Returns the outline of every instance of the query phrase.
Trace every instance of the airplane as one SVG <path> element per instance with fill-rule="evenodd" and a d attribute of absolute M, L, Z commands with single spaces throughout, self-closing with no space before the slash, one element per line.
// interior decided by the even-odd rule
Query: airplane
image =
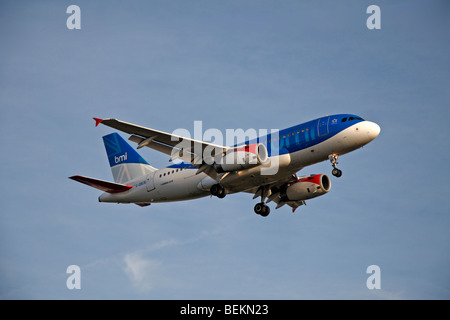
<path fill-rule="evenodd" d="M 331 161 L 333 177 L 341 177 L 342 171 L 337 168 L 338 157 L 358 149 L 375 139 L 380 133 L 380 125 L 351 114 L 330 115 L 251 139 L 241 144 L 228 147 L 180 136 L 114 119 L 93 118 L 96 126 L 102 124 L 131 135 L 129 140 L 138 144 L 137 149 L 148 147 L 170 156 L 171 165 L 161 169 L 152 166 L 116 132 L 104 136 L 103 140 L 113 176 L 114 182 L 76 175 L 69 178 L 105 192 L 98 197 L 98 202 L 119 203 L 133 203 L 143 207 L 155 203 L 181 201 L 210 196 L 223 198 L 227 195 L 242 192 L 253 194 L 253 199 L 260 197 L 260 201 L 254 206 L 254 212 L 259 215 L 265 217 L 271 212 L 268 203 L 274 201 L 277 209 L 285 205 L 291 206 L 293 213 L 299 206 L 306 205 L 305 201 L 328 193 L 331 188 L 331 179 L 325 174 L 312 174 L 298 177 L 297 172 L 306 167 L 327 160 Z"/>

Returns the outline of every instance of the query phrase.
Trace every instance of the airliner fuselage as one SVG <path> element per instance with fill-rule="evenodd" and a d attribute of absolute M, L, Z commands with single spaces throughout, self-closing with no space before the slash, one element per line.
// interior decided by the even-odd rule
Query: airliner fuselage
<path fill-rule="evenodd" d="M 197 163 L 184 161 L 174 164 L 162 169 L 146 169 L 145 160 L 140 160 L 134 150 L 127 150 L 126 146 L 121 148 L 124 142 L 116 142 L 121 138 L 116 134 L 104 137 L 111 168 L 116 177 L 123 176 L 134 177 L 124 184 L 128 189 L 118 192 L 108 190 L 99 197 L 99 202 L 134 203 L 144 206 L 153 203 L 188 200 L 213 195 L 223 198 L 227 194 L 239 192 L 249 192 L 261 197 L 261 210 L 268 214 L 270 210 L 264 203 L 265 197 L 278 203 L 277 208 L 287 203 L 294 209 L 309 199 L 327 192 L 331 186 L 329 178 L 325 175 L 318 177 L 298 178 L 296 173 L 305 167 L 323 161 L 330 160 L 333 166 L 333 176 L 340 177 L 343 172 L 336 167 L 338 157 L 362 147 L 377 137 L 381 129 L 376 123 L 364 120 L 358 116 L 347 114 L 339 114 L 324 117 L 268 134 L 246 142 L 245 146 L 232 151 L 255 152 L 246 146 L 255 146 L 267 153 L 263 162 L 237 170 L 224 171 L 225 166 L 218 166 L 215 162 L 207 163 L 197 158 Z M 96 119 L 96 121 L 132 134 L 131 140 L 169 154 L 164 149 L 168 142 L 162 138 L 163 133 L 155 131 L 143 131 L 139 127 L 116 120 L 108 120 Z M 129 174 L 134 170 L 141 170 L 143 174 Z M 302 190 L 311 196 L 300 196 Z M 79 182 L 89 183 L 79 178 Z M 255 212 L 259 213 L 255 205 Z M 128 162 L 128 167 L 124 166 Z"/>

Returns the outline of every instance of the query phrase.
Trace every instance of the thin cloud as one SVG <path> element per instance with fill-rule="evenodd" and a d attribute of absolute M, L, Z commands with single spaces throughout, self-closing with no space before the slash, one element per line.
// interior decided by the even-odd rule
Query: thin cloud
<path fill-rule="evenodd" d="M 158 260 L 150 259 L 143 257 L 141 253 L 135 252 L 124 255 L 124 259 L 125 265 L 124 270 L 126 274 L 130 280 L 133 286 L 140 291 L 147 292 L 153 289 L 157 284 L 158 275 L 160 272 L 162 263 Z"/>

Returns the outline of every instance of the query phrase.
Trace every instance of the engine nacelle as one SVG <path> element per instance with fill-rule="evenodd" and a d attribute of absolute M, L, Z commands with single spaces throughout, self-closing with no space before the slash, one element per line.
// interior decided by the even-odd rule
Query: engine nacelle
<path fill-rule="evenodd" d="M 280 193 L 281 200 L 285 202 L 290 201 L 298 201 L 310 199 L 315 197 L 320 196 L 328 192 L 331 188 L 331 182 L 328 176 L 324 174 L 318 174 L 316 175 L 312 175 L 299 179 L 297 182 L 287 186 L 286 190 Z"/>
<path fill-rule="evenodd" d="M 228 172 L 237 171 L 254 167 L 262 164 L 268 161 L 268 153 L 267 149 L 265 145 L 261 143 L 257 143 L 255 144 L 242 146 L 233 148 L 228 150 L 225 156 L 218 160 L 214 165 L 217 172 Z"/>

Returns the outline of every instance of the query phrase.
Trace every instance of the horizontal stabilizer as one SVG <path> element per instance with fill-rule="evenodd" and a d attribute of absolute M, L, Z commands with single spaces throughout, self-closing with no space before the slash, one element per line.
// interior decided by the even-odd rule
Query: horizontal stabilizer
<path fill-rule="evenodd" d="M 68 177 L 71 179 L 87 185 L 98 189 L 111 194 L 123 192 L 128 190 L 132 188 L 132 186 L 121 184 L 111 182 L 82 176 L 78 175 L 74 175 L 76 176 Z"/>

